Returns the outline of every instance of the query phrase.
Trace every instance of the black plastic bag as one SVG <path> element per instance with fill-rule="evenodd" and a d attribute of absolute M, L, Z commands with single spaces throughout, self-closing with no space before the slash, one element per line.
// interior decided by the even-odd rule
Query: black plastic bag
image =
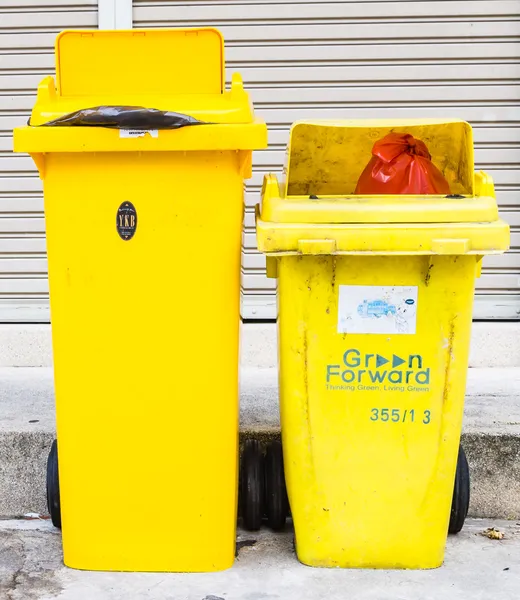
<path fill-rule="evenodd" d="M 43 124 L 40 126 L 55 127 L 67 127 L 72 126 L 95 127 L 136 130 L 157 130 L 176 129 L 188 126 L 205 124 L 203 122 L 184 114 L 150 108 L 127 106 L 100 106 L 96 107 L 83 109 L 63 116 Z"/>

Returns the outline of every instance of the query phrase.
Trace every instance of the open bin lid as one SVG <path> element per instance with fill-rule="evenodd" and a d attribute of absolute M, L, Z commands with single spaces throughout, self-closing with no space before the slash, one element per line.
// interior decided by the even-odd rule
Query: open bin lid
<path fill-rule="evenodd" d="M 439 222 L 468 222 L 491 221 L 499 218 L 491 179 L 483 174 L 474 174 L 473 142 L 471 125 L 463 121 L 444 121 L 438 120 L 416 121 L 363 120 L 359 121 L 329 121 L 297 122 L 292 126 L 285 170 L 285 180 L 279 185 L 273 181 L 273 176 L 267 178 L 264 185 L 262 219 L 274 222 L 346 223 Z M 450 196 L 408 196 L 404 195 L 356 196 L 354 192 L 360 175 L 370 160 L 373 144 L 391 132 L 408 133 L 425 142 L 432 156 L 432 160 L 450 184 L 451 192 Z"/>
<path fill-rule="evenodd" d="M 220 32 L 211 28 L 195 29 L 143 29 L 123 31 L 73 30 L 61 32 L 56 41 L 56 85 L 52 77 L 45 78 L 38 87 L 37 100 L 27 127 L 15 130 L 15 152 L 52 152 L 193 149 L 238 149 L 249 150 L 265 147 L 267 140 L 266 125 L 255 118 L 249 96 L 244 90 L 240 76 L 234 75 L 230 91 L 225 90 L 224 42 Z M 40 126 L 80 110 L 102 106 L 119 106 L 140 107 L 185 114 L 204 123 L 204 127 L 189 127 L 184 131 L 162 130 L 158 140 L 149 137 L 120 140 L 120 132 L 97 127 L 62 126 L 58 127 Z"/>
<path fill-rule="evenodd" d="M 300 121 L 292 125 L 287 153 L 287 171 L 285 196 L 353 196 L 360 175 L 372 157 L 373 144 L 390 133 L 408 133 L 425 143 L 431 155 L 431 160 L 440 170 L 450 185 L 452 194 L 472 195 L 474 164 L 472 127 L 466 122 L 458 120 L 343 120 L 339 121 Z"/>
<path fill-rule="evenodd" d="M 261 212 L 257 213 L 257 236 L 259 249 L 268 254 L 294 253 L 327 254 L 331 253 L 424 254 L 479 254 L 504 252 L 509 242 L 508 224 L 499 219 L 492 179 L 483 172 L 474 173 L 473 141 L 471 126 L 464 121 L 418 120 L 361 120 L 357 121 L 327 121 L 297 122 L 292 126 L 283 181 L 279 182 L 275 175 L 267 175 L 264 181 Z M 434 163 L 450 184 L 451 194 L 447 196 L 429 195 L 416 196 L 400 195 L 363 196 L 354 194 L 359 177 L 371 158 L 373 144 L 391 132 L 408 133 L 425 142 Z"/>

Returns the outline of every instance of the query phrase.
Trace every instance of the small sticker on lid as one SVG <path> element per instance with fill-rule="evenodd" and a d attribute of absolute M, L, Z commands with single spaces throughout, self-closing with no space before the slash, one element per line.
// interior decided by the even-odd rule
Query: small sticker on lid
<path fill-rule="evenodd" d="M 158 130 L 147 130 L 125 129 L 120 129 L 120 138 L 133 138 L 144 137 L 147 133 L 153 138 L 158 138 Z"/>

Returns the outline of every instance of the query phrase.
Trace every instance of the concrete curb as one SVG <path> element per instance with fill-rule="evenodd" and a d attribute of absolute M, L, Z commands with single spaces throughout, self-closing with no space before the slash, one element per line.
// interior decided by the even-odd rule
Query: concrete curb
<path fill-rule="evenodd" d="M 468 458 L 471 476 L 471 499 L 469 515 L 473 517 L 515 519 L 520 519 L 520 436 L 495 434 L 465 433 L 462 437 L 462 442 Z M 54 437 L 52 433 L 37 432 L 0 433 L 0 516 L 18 517 L 30 512 L 46 515 L 45 480 L 47 455 Z M 258 439 L 265 443 L 281 437 L 278 429 L 255 429 L 243 430 L 240 435 L 241 441 L 248 438 Z"/>
<path fill-rule="evenodd" d="M 463 433 L 461 442 L 467 455 L 470 468 L 471 482 L 471 497 L 469 517 L 486 518 L 520 519 L 520 436 L 495 434 Z M 241 439 L 254 438 L 266 443 L 273 439 L 280 439 L 280 432 L 275 430 L 262 430 L 254 429 L 241 432 Z"/>

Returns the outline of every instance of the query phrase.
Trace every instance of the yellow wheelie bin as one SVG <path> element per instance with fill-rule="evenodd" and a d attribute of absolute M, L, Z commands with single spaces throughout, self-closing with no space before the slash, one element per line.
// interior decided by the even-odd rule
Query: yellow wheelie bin
<path fill-rule="evenodd" d="M 311 567 L 430 568 L 441 566 L 451 514 L 453 531 L 460 528 L 466 515 L 469 490 L 467 468 L 462 452 L 454 491 L 465 392 L 475 279 L 479 276 L 483 255 L 504 253 L 509 243 L 509 226 L 499 219 L 492 180 L 483 172 L 474 173 L 472 130 L 468 123 L 457 121 L 328 121 L 295 123 L 291 130 L 285 177 L 280 183 L 274 175 L 265 176 L 261 208 L 257 213 L 258 248 L 267 255 L 268 276 L 277 277 L 281 420 L 286 483 L 295 530 L 296 551 L 300 560 Z M 451 193 L 446 196 L 354 196 L 357 181 L 371 156 L 372 144 L 392 132 L 405 132 L 426 142 L 434 162 L 449 183 Z"/>
<path fill-rule="evenodd" d="M 54 523 L 63 527 L 64 564 L 81 569 L 135 571 L 213 571 L 230 567 L 234 561 L 237 498 L 239 293 L 244 179 L 251 175 L 251 150 L 266 146 L 266 126 L 256 119 L 239 75 L 234 76 L 229 90 L 225 89 L 223 39 L 214 29 L 142 30 L 126 31 L 65 31 L 56 41 L 56 84 L 51 76 L 41 82 L 29 126 L 14 131 L 14 150 L 32 155 L 44 184 L 56 398 L 57 440 L 49 457 L 48 501 Z"/>

